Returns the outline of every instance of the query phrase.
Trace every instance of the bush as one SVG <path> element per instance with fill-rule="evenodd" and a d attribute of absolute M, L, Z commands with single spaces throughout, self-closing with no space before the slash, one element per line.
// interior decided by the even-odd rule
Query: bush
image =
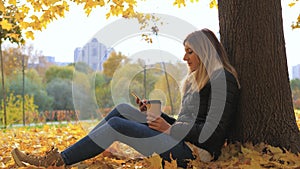
<path fill-rule="evenodd" d="M 6 98 L 7 107 L 6 105 L 6 113 L 7 125 L 22 123 L 23 121 L 23 100 L 21 95 L 16 95 L 16 97 L 13 93 L 9 93 L 11 94 Z M 24 95 L 25 101 L 24 105 L 25 115 L 25 120 L 26 124 L 30 123 L 37 122 L 39 118 L 38 107 L 38 106 L 34 104 L 34 97 L 29 95 Z M 4 109 L 3 111 L 4 104 L 3 100 L 1 100 L 1 104 L 0 117 L 1 121 L 0 124 L 4 124 Z"/>

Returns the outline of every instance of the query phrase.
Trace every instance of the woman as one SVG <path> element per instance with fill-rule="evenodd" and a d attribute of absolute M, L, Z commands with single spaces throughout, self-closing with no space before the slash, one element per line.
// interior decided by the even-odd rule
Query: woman
<path fill-rule="evenodd" d="M 189 68 L 189 72 L 185 80 L 182 88 L 183 94 L 181 109 L 177 120 L 162 113 L 161 117 L 156 117 L 150 112 L 144 112 L 144 101 L 136 100 L 140 107 L 140 111 L 126 104 L 121 104 L 117 106 L 86 136 L 71 146 L 60 153 L 55 148 L 42 157 L 25 154 L 17 149 L 12 150 L 12 155 L 16 163 L 20 166 L 24 165 L 23 162 L 29 163 L 33 165 L 47 167 L 53 165 L 57 166 L 70 165 L 93 157 L 101 153 L 115 141 L 119 141 L 129 145 L 141 153 L 147 156 L 157 153 L 165 160 L 170 161 L 170 154 L 177 162 L 178 166 L 186 168 L 189 160 L 196 159 L 191 150 L 191 146 L 198 148 L 198 155 L 202 161 L 206 162 L 216 160 L 219 156 L 237 108 L 239 92 L 240 87 L 235 69 L 229 63 L 225 50 L 216 37 L 213 32 L 207 29 L 204 29 L 190 33 L 184 41 L 185 53 L 183 60 L 186 61 Z"/>

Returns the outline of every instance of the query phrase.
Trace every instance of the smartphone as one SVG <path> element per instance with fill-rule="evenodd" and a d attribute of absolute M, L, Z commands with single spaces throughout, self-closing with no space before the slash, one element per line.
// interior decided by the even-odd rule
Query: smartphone
<path fill-rule="evenodd" d="M 137 99 L 144 105 L 145 105 L 147 104 L 143 102 L 141 98 L 136 95 L 135 92 L 132 91 L 131 94 L 133 96 Z"/>
<path fill-rule="evenodd" d="M 131 95 L 133 96 L 140 101 L 143 101 L 139 98 L 141 97 L 138 97 L 132 90 Z"/>

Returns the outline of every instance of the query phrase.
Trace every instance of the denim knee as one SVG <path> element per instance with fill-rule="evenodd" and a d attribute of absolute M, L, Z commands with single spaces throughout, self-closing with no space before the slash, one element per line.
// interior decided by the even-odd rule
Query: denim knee
<path fill-rule="evenodd" d="M 113 111 L 114 112 L 116 113 L 117 112 L 119 113 L 119 117 L 122 117 L 129 120 L 135 121 L 141 123 L 146 123 L 146 114 L 141 112 L 141 111 L 134 107 L 128 104 L 124 103 L 117 105 Z"/>
<path fill-rule="evenodd" d="M 114 108 L 105 118 L 105 119 L 107 122 L 110 118 L 115 117 L 120 117 L 124 118 L 123 114 L 127 113 L 126 112 L 125 110 L 126 110 L 131 106 L 125 103 L 121 103 L 123 104 L 120 104 L 114 107 Z"/>
<path fill-rule="evenodd" d="M 122 124 L 122 118 L 118 117 L 113 117 L 111 118 L 106 122 L 112 127 L 112 128 L 118 131 L 125 126 Z"/>
<path fill-rule="evenodd" d="M 122 110 L 126 110 L 131 107 L 133 107 L 126 103 L 121 103 L 119 104 L 114 108 L 117 109 L 118 112 L 122 112 Z"/>

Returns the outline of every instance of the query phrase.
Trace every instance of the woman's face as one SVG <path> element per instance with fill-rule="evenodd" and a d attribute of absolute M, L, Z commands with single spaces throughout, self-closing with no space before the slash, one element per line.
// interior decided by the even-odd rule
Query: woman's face
<path fill-rule="evenodd" d="M 199 65 L 200 65 L 200 61 L 199 58 L 195 52 L 186 44 L 185 45 L 185 54 L 183 60 L 187 62 L 188 66 L 189 66 L 190 72 L 192 72 L 198 69 Z"/>

